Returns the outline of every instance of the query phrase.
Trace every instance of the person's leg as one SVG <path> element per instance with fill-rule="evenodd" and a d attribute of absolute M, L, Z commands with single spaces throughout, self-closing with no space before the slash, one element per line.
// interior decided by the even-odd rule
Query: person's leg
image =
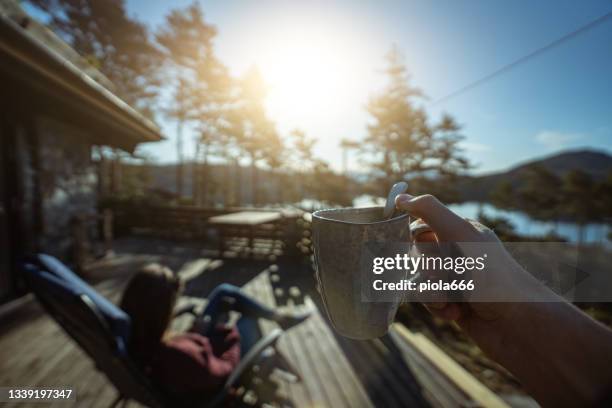
<path fill-rule="evenodd" d="M 290 327 L 306 319 L 310 313 L 304 313 L 296 315 L 289 313 L 280 313 L 242 292 L 238 287 L 228 284 L 221 284 L 212 291 L 209 297 L 209 302 L 204 311 L 203 315 L 209 318 L 213 325 L 216 323 L 217 318 L 227 311 L 232 310 L 240 313 L 244 316 L 256 319 L 262 318 L 274 321 L 283 327 Z"/>
<path fill-rule="evenodd" d="M 209 302 L 205 309 L 203 314 L 209 316 L 213 317 L 229 310 L 237 311 L 243 315 L 254 318 L 263 318 L 271 320 L 276 320 L 279 316 L 274 310 L 261 303 L 245 294 L 236 286 L 224 283 L 216 287 L 209 296 Z"/>
<path fill-rule="evenodd" d="M 237 321 L 236 325 L 240 334 L 240 338 L 241 356 L 244 356 L 257 342 L 262 336 L 257 320 L 249 317 L 242 317 Z"/>

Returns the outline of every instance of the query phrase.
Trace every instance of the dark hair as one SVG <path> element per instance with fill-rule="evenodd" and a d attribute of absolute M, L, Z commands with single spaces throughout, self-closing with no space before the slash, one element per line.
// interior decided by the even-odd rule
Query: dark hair
<path fill-rule="evenodd" d="M 129 344 L 129 352 L 141 365 L 147 365 L 150 361 L 155 350 L 159 345 L 171 321 L 174 307 L 181 288 L 180 280 L 173 273 L 170 269 L 158 264 L 149 264 L 133 276 L 125 289 L 121 302 L 121 308 L 131 317 L 131 330 Z"/>

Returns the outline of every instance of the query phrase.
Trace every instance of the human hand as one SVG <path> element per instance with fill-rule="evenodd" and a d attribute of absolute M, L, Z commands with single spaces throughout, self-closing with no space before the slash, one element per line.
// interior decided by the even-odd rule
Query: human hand
<path fill-rule="evenodd" d="M 460 245 L 464 243 L 482 243 L 488 254 L 486 268 L 473 273 L 474 288 L 466 302 L 451 302 L 444 298 L 425 304 L 434 315 L 453 320 L 474 340 L 483 351 L 514 374 L 530 393 L 544 406 L 603 406 L 610 401 L 612 381 L 612 330 L 595 321 L 535 279 L 514 260 L 491 230 L 478 223 L 468 221 L 456 215 L 431 195 L 419 196 L 401 195 L 396 198 L 396 207 L 423 221 L 429 228 L 416 228 L 414 238 L 416 250 L 423 244 L 429 252 L 442 243 L 457 244 L 465 256 L 479 256 L 479 245 Z M 490 299 L 485 302 L 472 301 L 474 299 Z"/>
<path fill-rule="evenodd" d="M 413 238 L 417 252 L 424 252 L 431 257 L 434 248 L 446 245 L 457 245 L 465 256 L 478 257 L 486 253 L 487 257 L 486 267 L 481 271 L 473 270 L 474 290 L 469 293 L 469 297 L 478 301 L 457 303 L 448 300 L 445 292 L 433 302 L 425 303 L 429 310 L 436 316 L 456 321 L 469 332 L 484 330 L 491 330 L 486 325 L 500 319 L 512 319 L 515 302 L 527 302 L 535 298 L 559 301 L 554 294 L 542 285 L 520 266 L 505 249 L 493 231 L 479 223 L 461 218 L 430 194 L 416 197 L 405 194 L 397 197 L 396 207 L 419 219 Z M 512 302 L 504 302 L 503 299 L 512 299 Z"/>

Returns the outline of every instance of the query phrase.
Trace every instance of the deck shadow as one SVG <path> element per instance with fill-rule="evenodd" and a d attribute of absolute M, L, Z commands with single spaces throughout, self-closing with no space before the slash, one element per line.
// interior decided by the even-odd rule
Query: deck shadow
<path fill-rule="evenodd" d="M 333 328 L 327 316 L 321 297 L 316 288 L 316 280 L 310 262 L 305 262 L 298 265 L 294 264 L 293 270 L 278 270 L 279 279 L 275 280 L 271 274 L 270 279 L 270 286 L 282 289 L 281 294 L 287 293 L 288 288 L 295 286 L 300 288 L 302 303 L 306 297 L 310 298 L 323 316 L 323 321 L 330 331 L 364 388 L 374 406 L 397 407 L 429 407 L 430 405 L 424 395 L 422 387 L 410 367 L 406 364 L 402 353 L 388 335 L 379 339 L 363 341 L 349 339 L 338 334 Z M 274 292 L 277 305 L 287 305 L 287 296 L 277 296 L 276 289 Z"/>
<path fill-rule="evenodd" d="M 202 274 L 186 282 L 183 295 L 188 296 L 206 298 L 211 291 L 217 286 L 222 283 L 226 283 L 241 287 L 257 276 L 262 272 L 268 269 L 271 265 L 269 261 L 265 261 L 238 259 L 225 259 L 217 266 L 213 268 L 205 270 Z"/>

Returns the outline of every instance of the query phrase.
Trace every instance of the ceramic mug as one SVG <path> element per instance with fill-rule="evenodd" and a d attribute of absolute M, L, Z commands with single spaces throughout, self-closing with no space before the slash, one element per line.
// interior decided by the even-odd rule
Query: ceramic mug
<path fill-rule="evenodd" d="M 313 213 L 312 222 L 315 265 L 318 285 L 329 319 L 336 330 L 345 337 L 356 339 L 371 339 L 383 336 L 388 331 L 403 297 L 400 292 L 391 301 L 379 302 L 363 301 L 361 285 L 366 284 L 361 276 L 362 256 L 369 242 L 405 242 L 410 240 L 410 218 L 406 213 L 387 220 L 383 220 L 383 207 L 372 207 L 368 208 L 350 208 L 322 210 Z"/>

